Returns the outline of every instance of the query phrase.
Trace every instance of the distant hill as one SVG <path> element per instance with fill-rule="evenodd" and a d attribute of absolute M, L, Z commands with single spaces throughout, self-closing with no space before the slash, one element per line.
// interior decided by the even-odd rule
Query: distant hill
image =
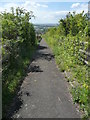
<path fill-rule="evenodd" d="M 34 26 L 38 26 L 49 27 L 54 27 L 59 25 L 57 24 L 34 24 Z"/>
<path fill-rule="evenodd" d="M 36 33 L 42 33 L 42 34 L 46 32 L 47 29 L 53 27 L 57 27 L 59 25 L 57 24 L 34 24 L 34 26 Z"/>

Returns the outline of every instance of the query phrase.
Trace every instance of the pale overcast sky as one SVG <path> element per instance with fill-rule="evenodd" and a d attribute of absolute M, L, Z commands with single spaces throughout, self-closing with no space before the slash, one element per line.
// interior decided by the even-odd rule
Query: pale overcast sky
<path fill-rule="evenodd" d="M 6 9 L 8 11 L 10 11 L 10 7 L 14 7 L 15 8 L 19 6 L 19 7 L 23 7 L 29 11 L 33 11 L 34 15 L 36 16 L 36 18 L 31 20 L 32 23 L 58 23 L 59 19 L 64 18 L 66 14 L 70 11 L 71 12 L 76 11 L 78 13 L 82 12 L 84 9 L 85 13 L 88 11 L 88 1 L 86 0 L 76 0 L 76 2 L 73 1 L 75 0 L 69 0 L 67 3 L 67 0 L 63 0 L 63 2 L 60 0 L 51 0 L 53 2 L 50 2 L 50 0 L 42 0 L 43 1 L 39 0 L 38 1 L 36 0 L 14 0 L 16 1 L 12 0 L 14 1 L 12 3 L 11 0 L 7 0 L 7 2 L 1 0 L 0 3 L 0 11 L 4 11 Z"/>

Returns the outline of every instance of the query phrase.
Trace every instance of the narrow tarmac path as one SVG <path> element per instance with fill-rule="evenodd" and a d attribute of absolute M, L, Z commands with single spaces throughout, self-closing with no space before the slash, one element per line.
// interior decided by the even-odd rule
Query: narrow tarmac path
<path fill-rule="evenodd" d="M 29 67 L 28 72 L 28 74 L 24 80 L 20 88 L 20 90 L 18 93 L 18 101 L 16 106 L 18 107 L 14 108 L 14 107 L 12 108 L 13 114 L 12 112 L 10 113 L 13 118 L 78 118 L 80 117 L 78 112 L 76 110 L 75 105 L 73 105 L 70 95 L 68 90 L 67 83 L 65 80 L 63 73 L 61 73 L 58 69 L 53 55 L 51 51 L 44 40 L 42 40 L 33 58 L 33 60 Z"/>

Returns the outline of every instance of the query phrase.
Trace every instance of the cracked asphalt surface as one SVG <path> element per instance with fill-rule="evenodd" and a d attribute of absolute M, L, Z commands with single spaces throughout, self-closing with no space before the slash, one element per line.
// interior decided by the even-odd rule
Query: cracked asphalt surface
<path fill-rule="evenodd" d="M 9 114 L 10 117 L 15 118 L 80 118 L 80 114 L 79 113 L 76 109 L 76 107 L 73 103 L 68 89 L 68 85 L 64 77 L 64 74 L 58 70 L 57 66 L 55 62 L 54 56 L 48 46 L 44 40 L 42 40 L 34 56 L 33 55 L 33 60 L 28 69 L 28 74 L 24 80 L 22 84 L 18 93 L 17 99 L 15 99 L 15 104 L 11 107 L 11 111 Z"/>

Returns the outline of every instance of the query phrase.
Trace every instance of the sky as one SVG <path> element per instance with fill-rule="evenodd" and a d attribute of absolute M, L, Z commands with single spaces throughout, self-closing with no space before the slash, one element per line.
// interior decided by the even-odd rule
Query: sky
<path fill-rule="evenodd" d="M 84 9 L 85 13 L 88 11 L 88 1 L 86 0 L 76 0 L 76 2 L 73 1 L 75 0 L 68 0 L 68 3 L 67 0 L 63 1 L 59 0 L 54 1 L 56 0 L 45 0 L 47 1 L 43 0 L 24 0 L 26 1 L 22 0 L 15 0 L 15 1 L 13 0 L 13 3 L 11 0 L 7 0 L 7 2 L 1 0 L 0 3 L 0 12 L 4 11 L 5 10 L 9 12 L 10 12 L 10 8 L 12 7 L 16 8 L 17 7 L 22 7 L 29 11 L 33 11 L 34 16 L 35 14 L 35 20 L 34 18 L 30 20 L 32 21 L 30 22 L 37 24 L 52 23 L 58 23 L 58 22 L 60 19 L 65 17 L 68 12 L 71 12 L 76 11 L 76 13 L 79 13 L 83 11 Z"/>

